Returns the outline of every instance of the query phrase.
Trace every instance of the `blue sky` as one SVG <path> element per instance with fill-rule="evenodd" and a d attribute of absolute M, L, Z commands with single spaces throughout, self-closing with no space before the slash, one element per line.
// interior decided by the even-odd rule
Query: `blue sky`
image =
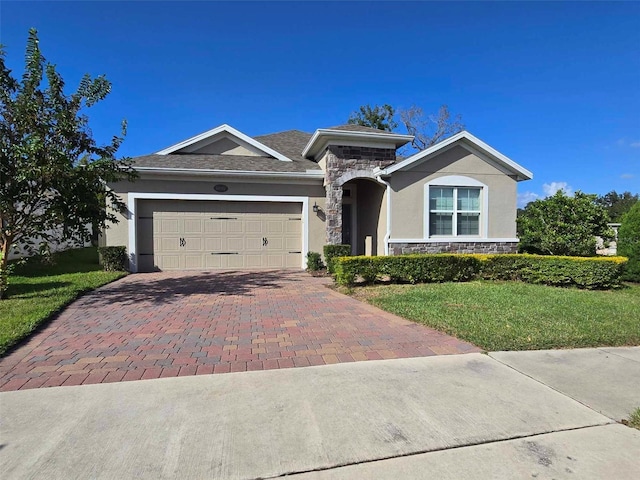
<path fill-rule="evenodd" d="M 0 42 L 6 46 L 7 62 L 17 76 L 21 74 L 28 27 L 37 27 L 45 57 L 57 65 L 71 91 L 84 73 L 105 74 L 114 84 L 109 98 L 88 111 L 95 138 L 105 141 L 118 132 L 121 119 L 126 118 L 130 127 L 120 154 L 134 156 L 152 152 L 226 122 L 250 136 L 296 128 L 309 131 L 346 122 L 349 114 L 363 104 L 389 104 L 399 107 L 419 106 L 431 113 L 444 103 L 463 117 L 467 130 L 533 172 L 535 179 L 518 184 L 522 198 L 540 197 L 566 183 L 566 189 L 602 194 L 611 190 L 640 192 L 640 2 L 521 3 L 409 2 L 114 2 L 110 1 L 42 2 L 0 1 Z"/>

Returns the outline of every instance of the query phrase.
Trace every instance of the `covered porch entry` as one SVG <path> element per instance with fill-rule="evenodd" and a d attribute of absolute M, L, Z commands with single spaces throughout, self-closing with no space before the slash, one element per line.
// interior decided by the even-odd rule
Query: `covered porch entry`
<path fill-rule="evenodd" d="M 386 190 L 384 186 L 375 180 L 368 178 L 357 178 L 346 181 L 342 186 L 342 200 L 340 209 L 341 223 L 341 243 L 351 245 L 352 255 L 384 255 L 385 251 L 384 246 L 387 219 L 386 202 Z"/>

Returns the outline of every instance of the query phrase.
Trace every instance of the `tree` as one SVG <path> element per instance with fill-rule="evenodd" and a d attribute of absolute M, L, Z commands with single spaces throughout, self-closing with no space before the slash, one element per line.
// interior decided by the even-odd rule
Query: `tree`
<path fill-rule="evenodd" d="M 613 232 L 607 225 L 609 218 L 603 207 L 595 203 L 596 195 L 587 194 L 577 191 L 573 197 L 568 196 L 560 189 L 555 195 L 531 202 L 526 206 L 523 213 L 517 220 L 521 251 L 550 255 L 595 256 L 596 244 L 596 235 L 606 240 L 613 238 Z"/>
<path fill-rule="evenodd" d="M 394 121 L 395 109 L 389 105 L 385 104 L 381 106 L 375 105 L 374 106 L 366 105 L 360 106 L 358 111 L 353 112 L 348 119 L 348 124 L 360 125 L 385 131 L 392 131 L 399 125 Z"/>
<path fill-rule="evenodd" d="M 626 191 L 620 195 L 615 191 L 611 191 L 603 196 L 599 196 L 596 200 L 597 204 L 605 208 L 612 222 L 619 223 L 624 215 L 640 200 L 640 196 L 637 194 L 634 195 L 630 192 Z"/>
<path fill-rule="evenodd" d="M 131 180 L 136 176 L 127 161 L 114 158 L 126 132 L 126 122 L 122 123 L 122 134 L 114 137 L 109 145 L 98 145 L 93 138 L 84 110 L 107 97 L 112 85 L 103 75 L 92 79 L 88 74 L 83 77 L 76 92 L 70 95 L 64 94 L 64 81 L 53 64 L 47 62 L 41 52 L 36 29 L 30 29 L 27 42 L 24 71 L 21 80 L 14 79 L 5 64 L 5 51 L 0 47 L 0 278 L 0 299 L 6 290 L 7 262 L 9 250 L 19 245 L 29 253 L 48 250 L 49 243 L 54 240 L 73 240 L 81 242 L 90 237 L 92 224 L 103 229 L 107 222 L 118 222 L 117 211 L 125 208 L 124 203 L 111 191 L 105 188 L 105 183 L 126 179 Z"/>
<path fill-rule="evenodd" d="M 640 282 L 640 201 L 637 201 L 624 216 L 618 231 L 617 251 L 620 255 L 628 257 L 628 261 L 625 265 L 624 279 L 636 282 Z"/>
<path fill-rule="evenodd" d="M 465 128 L 460 115 L 452 117 L 447 105 L 442 105 L 439 109 L 437 114 L 433 115 L 426 115 L 420 107 L 413 106 L 399 111 L 400 118 L 408 133 L 414 136 L 412 143 L 413 147 L 418 150 L 424 150 L 448 137 L 461 131 Z"/>
<path fill-rule="evenodd" d="M 353 112 L 348 120 L 348 124 L 356 124 L 387 131 L 394 131 L 400 125 L 395 121 L 396 111 L 407 133 L 414 136 L 411 146 L 416 150 L 423 150 L 464 129 L 460 114 L 452 117 L 447 105 L 442 105 L 436 114 L 426 115 L 422 108 L 415 106 L 405 109 L 396 109 L 386 104 L 381 106 L 376 105 L 372 106 L 368 105 L 361 106 L 358 111 Z"/>

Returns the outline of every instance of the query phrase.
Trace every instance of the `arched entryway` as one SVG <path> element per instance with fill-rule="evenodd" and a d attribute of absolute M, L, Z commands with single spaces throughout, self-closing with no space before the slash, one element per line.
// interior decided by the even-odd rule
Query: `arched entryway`
<path fill-rule="evenodd" d="M 384 239 L 386 232 L 386 216 L 385 187 L 378 182 L 369 178 L 354 178 L 342 184 L 342 243 L 352 245 L 352 255 L 384 255 Z"/>

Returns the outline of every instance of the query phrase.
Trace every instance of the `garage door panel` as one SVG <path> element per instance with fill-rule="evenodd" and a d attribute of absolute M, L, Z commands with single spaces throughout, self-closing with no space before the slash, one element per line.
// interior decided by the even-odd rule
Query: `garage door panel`
<path fill-rule="evenodd" d="M 219 237 L 205 237 L 204 241 L 205 245 L 205 251 L 214 252 L 221 252 L 223 249 L 223 238 Z"/>
<path fill-rule="evenodd" d="M 300 238 L 287 237 L 286 239 L 285 237 L 285 245 L 284 249 L 288 251 L 300 251 L 302 246 L 302 243 Z"/>
<path fill-rule="evenodd" d="M 300 254 L 290 254 L 285 256 L 285 265 L 282 266 L 285 268 L 299 268 L 300 266 Z"/>
<path fill-rule="evenodd" d="M 146 260 L 138 262 L 141 270 L 255 268 L 300 268 L 302 237 L 301 204 L 291 203 L 206 201 L 174 201 L 142 200 L 138 211 L 149 218 L 144 221 L 139 218 L 138 223 L 139 233 L 138 252 L 148 254 Z"/>
<path fill-rule="evenodd" d="M 230 252 L 239 252 L 245 250 L 245 242 L 243 237 L 228 237 L 226 242 L 227 250 Z"/>
<path fill-rule="evenodd" d="M 163 254 L 159 256 L 157 264 L 161 270 L 178 269 L 182 268 L 180 264 L 180 260 L 181 256 L 177 255 L 169 255 Z"/>
<path fill-rule="evenodd" d="M 224 226 L 226 233 L 244 233 L 244 222 L 240 220 L 229 220 L 227 221 L 226 221 Z"/>
<path fill-rule="evenodd" d="M 261 233 L 263 232 L 262 221 L 254 219 L 248 219 L 245 223 L 246 227 L 245 228 L 246 233 L 250 234 Z"/>
<path fill-rule="evenodd" d="M 247 236 L 245 246 L 246 244 L 246 249 L 252 251 L 261 251 L 263 245 L 263 241 L 262 237 L 248 237 Z"/>
<path fill-rule="evenodd" d="M 276 220 L 270 220 L 266 222 L 266 234 L 279 234 L 283 233 L 285 228 L 284 225 L 285 222 L 284 219 L 280 219 Z"/>
<path fill-rule="evenodd" d="M 245 266 L 245 256 L 241 255 L 227 255 L 229 256 L 225 256 L 227 260 L 227 266 L 230 268 L 244 268 Z"/>
<path fill-rule="evenodd" d="M 262 254 L 246 254 L 244 256 L 246 260 L 246 267 L 249 268 L 260 268 L 264 267 L 263 257 Z"/>
<path fill-rule="evenodd" d="M 201 252 L 204 250 L 203 239 L 202 237 L 186 236 L 184 238 L 184 247 L 185 251 L 192 252 L 196 251 Z"/>
<path fill-rule="evenodd" d="M 185 263 L 185 267 L 183 268 L 189 269 L 193 269 L 197 268 L 198 269 L 203 268 L 204 264 L 203 259 L 203 254 L 195 254 L 193 255 L 189 254 L 184 255 Z"/>
<path fill-rule="evenodd" d="M 302 222 L 297 220 L 292 220 L 290 219 L 286 222 L 285 227 L 285 232 L 288 234 L 300 234 Z"/>
<path fill-rule="evenodd" d="M 270 268 L 280 268 L 284 267 L 284 259 L 285 255 L 283 254 L 267 254 L 267 264 L 266 266 Z"/>
<path fill-rule="evenodd" d="M 284 243 L 285 243 L 283 238 L 276 237 L 272 237 L 268 239 L 268 243 L 266 246 L 267 251 L 282 251 L 284 248 Z"/>
<path fill-rule="evenodd" d="M 173 219 L 161 218 L 159 222 L 159 232 L 163 234 L 168 234 L 172 233 L 176 234 L 180 232 L 178 219 Z"/>
<path fill-rule="evenodd" d="M 159 250 L 162 252 L 178 252 L 180 248 L 180 242 L 178 237 L 165 237 L 160 239 L 159 243 L 160 247 Z"/>
<path fill-rule="evenodd" d="M 204 227 L 205 233 L 218 234 L 222 233 L 223 231 L 223 221 L 219 220 L 204 219 Z"/>
<path fill-rule="evenodd" d="M 219 255 L 205 255 L 205 267 L 208 268 L 213 269 L 217 269 L 222 268 L 221 256 Z"/>
<path fill-rule="evenodd" d="M 187 235 L 197 233 L 203 233 L 202 218 L 185 218 L 184 223 L 184 233 Z"/>

